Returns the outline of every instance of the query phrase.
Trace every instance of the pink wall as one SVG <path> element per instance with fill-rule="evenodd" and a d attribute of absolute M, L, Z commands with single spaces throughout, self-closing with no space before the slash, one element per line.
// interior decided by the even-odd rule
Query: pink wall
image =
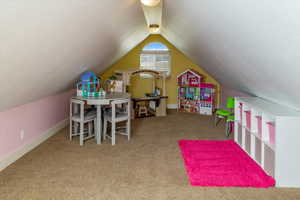
<path fill-rule="evenodd" d="M 31 103 L 23 105 L 4 111 L 0 112 L 0 160 L 5 157 L 14 152 L 20 148 L 24 145 L 30 143 L 36 139 L 40 136 L 46 131 L 68 117 L 69 99 L 74 94 L 73 90 L 66 92 L 52 96 L 47 97 Z M 20 132 L 23 129 L 25 132 L 23 140 L 21 141 Z"/>
<path fill-rule="evenodd" d="M 250 97 L 249 95 L 238 91 L 227 88 L 222 88 L 221 97 L 221 103 L 220 107 L 222 108 L 226 108 L 226 101 L 228 97 Z"/>

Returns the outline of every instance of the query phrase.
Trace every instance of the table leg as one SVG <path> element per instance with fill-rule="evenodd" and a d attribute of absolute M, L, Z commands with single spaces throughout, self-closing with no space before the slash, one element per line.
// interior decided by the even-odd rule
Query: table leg
<path fill-rule="evenodd" d="M 97 134 L 96 141 L 97 139 L 96 143 L 98 144 L 101 144 L 101 138 L 102 130 L 101 115 L 101 105 L 97 105 Z"/>

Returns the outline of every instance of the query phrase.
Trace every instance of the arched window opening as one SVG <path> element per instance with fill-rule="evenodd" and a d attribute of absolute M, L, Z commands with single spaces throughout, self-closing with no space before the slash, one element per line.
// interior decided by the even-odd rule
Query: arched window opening
<path fill-rule="evenodd" d="M 159 42 L 153 42 L 151 43 L 150 43 L 145 46 L 144 47 L 140 56 L 140 69 L 153 70 L 161 72 L 164 72 L 168 77 L 170 74 L 170 53 L 168 47 L 163 44 Z M 141 77 L 147 78 L 152 76 L 148 74 L 147 74 L 141 74 Z"/>

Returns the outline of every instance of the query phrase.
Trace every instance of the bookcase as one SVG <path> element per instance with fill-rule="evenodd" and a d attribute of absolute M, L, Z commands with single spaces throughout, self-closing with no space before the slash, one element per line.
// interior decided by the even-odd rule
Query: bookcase
<path fill-rule="evenodd" d="M 299 128 L 300 122 L 300 112 L 285 106 L 275 103 L 256 97 L 235 97 L 235 124 L 234 139 L 237 144 L 271 176 L 276 180 L 276 187 L 300 187 L 300 158 L 299 154 L 300 150 L 300 132 Z"/>

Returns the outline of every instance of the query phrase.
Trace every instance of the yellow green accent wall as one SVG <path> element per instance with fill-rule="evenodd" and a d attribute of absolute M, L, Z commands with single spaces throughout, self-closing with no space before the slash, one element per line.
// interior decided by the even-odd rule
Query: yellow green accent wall
<path fill-rule="evenodd" d="M 201 74 L 205 76 L 205 83 L 211 83 L 216 85 L 217 93 L 216 97 L 217 99 L 216 103 L 219 105 L 220 99 L 220 84 L 211 76 L 198 65 L 192 61 L 169 42 L 161 35 L 150 35 L 143 41 L 134 48 L 119 60 L 111 66 L 104 71 L 100 76 L 103 80 L 107 80 L 111 76 L 113 75 L 115 70 L 119 70 L 138 69 L 140 62 L 140 54 L 144 46 L 152 42 L 161 42 L 169 48 L 171 56 L 171 75 L 167 78 L 166 83 L 167 93 L 168 99 L 167 104 L 177 104 L 177 75 L 181 73 L 187 69 L 193 69 L 197 71 Z M 129 91 L 133 97 L 143 97 L 145 93 L 152 93 L 152 84 L 153 80 L 151 79 L 140 78 L 140 76 L 134 76 L 131 80 L 131 85 Z M 161 83 L 157 82 L 158 87 L 161 87 Z"/>

